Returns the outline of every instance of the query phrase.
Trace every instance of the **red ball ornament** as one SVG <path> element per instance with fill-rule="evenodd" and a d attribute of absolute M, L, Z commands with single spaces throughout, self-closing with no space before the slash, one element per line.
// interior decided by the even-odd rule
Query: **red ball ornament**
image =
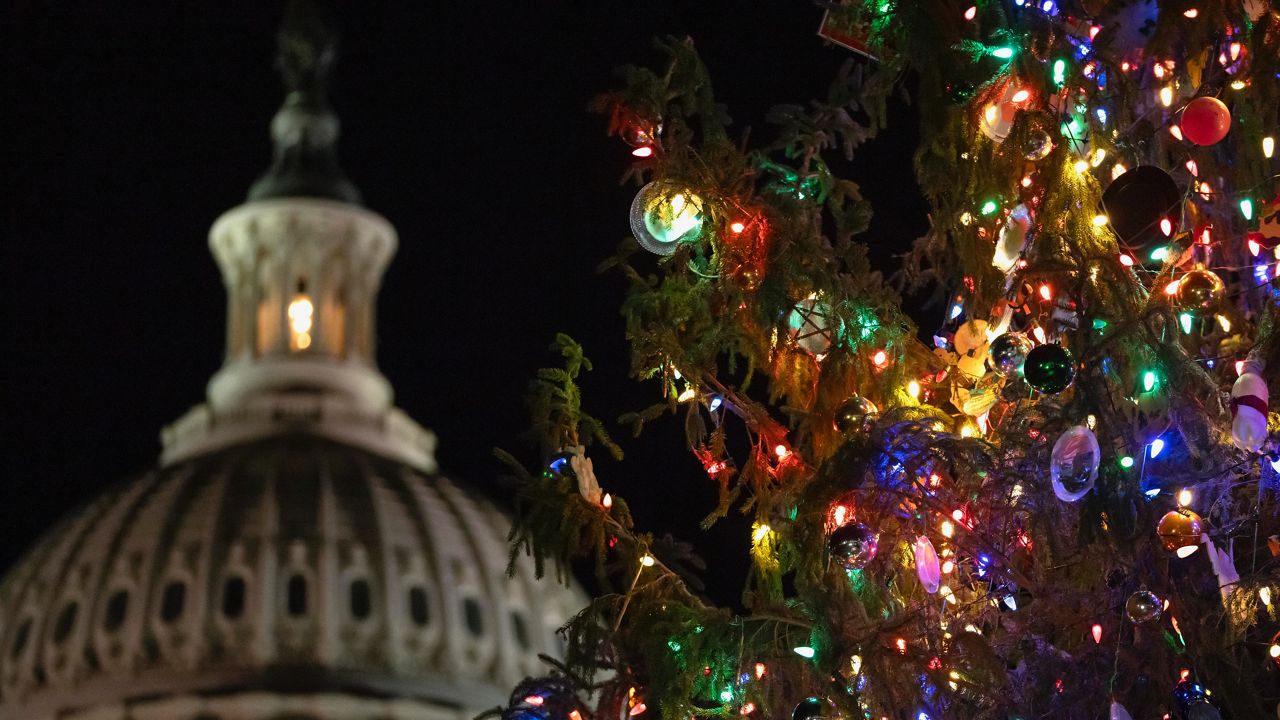
<path fill-rule="evenodd" d="M 1180 125 L 1184 136 L 1191 143 L 1202 146 L 1212 145 L 1222 140 L 1229 131 L 1231 123 L 1231 115 L 1226 105 L 1215 97 L 1200 97 L 1191 101 L 1183 111 Z"/>

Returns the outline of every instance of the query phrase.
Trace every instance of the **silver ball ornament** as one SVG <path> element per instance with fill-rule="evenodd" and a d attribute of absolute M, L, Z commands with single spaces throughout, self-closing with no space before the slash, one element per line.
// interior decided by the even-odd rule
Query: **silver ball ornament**
<path fill-rule="evenodd" d="M 833 530 L 828 538 L 828 548 L 832 557 L 847 570 L 859 570 L 865 568 L 876 556 L 878 549 L 878 535 L 861 523 L 853 521 Z"/>
<path fill-rule="evenodd" d="M 1143 588 L 1130 595 L 1125 604 L 1125 614 L 1129 621 L 1136 625 L 1142 625 L 1157 622 L 1162 617 L 1163 604 L 1160 598 L 1150 591 Z"/>
<path fill-rule="evenodd" d="M 1010 332 L 998 336 L 989 345 L 989 358 L 992 369 L 1001 376 L 1009 376 L 1018 372 L 1022 367 L 1028 354 L 1034 346 L 1032 340 L 1023 334 Z"/>

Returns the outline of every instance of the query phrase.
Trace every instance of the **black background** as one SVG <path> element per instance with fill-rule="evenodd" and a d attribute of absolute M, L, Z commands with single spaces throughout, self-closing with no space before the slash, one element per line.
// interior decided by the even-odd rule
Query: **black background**
<path fill-rule="evenodd" d="M 588 409 L 606 420 L 654 401 L 658 387 L 630 381 L 619 305 L 624 287 L 620 276 L 593 273 L 627 231 L 627 210 L 635 189 L 617 183 L 630 160 L 627 149 L 585 108 L 590 96 L 618 85 L 611 69 L 624 63 L 659 64 L 651 39 L 668 34 L 693 36 L 740 131 L 749 124 L 763 133 L 762 115 L 770 104 L 819 98 L 849 53 L 814 36 L 823 11 L 801 0 L 648 0 L 644 2 L 340 3 L 330 9 L 343 39 L 331 96 L 344 125 L 339 154 L 369 206 L 397 226 L 401 241 L 379 299 L 379 366 L 396 388 L 398 405 L 440 436 L 439 461 L 446 472 L 491 492 L 498 468 L 489 451 L 497 444 L 516 450 L 526 421 L 521 395 L 535 368 L 555 361 L 545 349 L 558 330 L 579 338 L 598 367 L 585 383 Z M 157 430 L 203 399 L 203 387 L 222 360 L 224 292 L 205 239 L 216 216 L 237 204 L 270 159 L 268 124 L 283 95 L 271 64 L 281 6 L 272 2 L 108 3 L 10 3 L 0 21 L 4 200 L 0 228 L 2 469 L 0 473 L 0 567 L 7 567 L 55 519 L 105 486 L 151 465 L 159 450 Z M 629 455 L 622 464 L 595 458 L 603 486 L 628 498 L 642 526 L 692 539 L 711 564 L 710 584 L 717 599 L 732 602 L 745 561 L 747 528 L 737 520 L 700 533 L 696 522 L 713 505 L 713 487 L 683 444 L 679 419 L 635 439 L 613 424 Z M 850 173 L 877 207 L 877 217 L 865 240 L 884 269 L 924 228 L 924 209 L 910 168 L 916 122 L 908 106 L 896 105 L 894 126 L 862 150 Z"/>

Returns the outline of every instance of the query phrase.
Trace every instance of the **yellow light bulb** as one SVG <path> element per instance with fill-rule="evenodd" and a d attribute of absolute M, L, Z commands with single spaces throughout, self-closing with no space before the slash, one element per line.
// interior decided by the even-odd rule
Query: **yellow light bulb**
<path fill-rule="evenodd" d="M 1102 227 L 1108 224 L 1108 217 L 1104 214 L 1098 214 L 1093 217 L 1093 224 L 1098 227 Z"/>
<path fill-rule="evenodd" d="M 655 558 L 647 553 L 641 557 L 640 562 L 643 567 L 652 567 L 656 562 Z"/>
<path fill-rule="evenodd" d="M 1159 95 L 1161 104 L 1165 107 L 1170 107 L 1173 100 L 1173 88 L 1167 85 L 1161 89 Z"/>
<path fill-rule="evenodd" d="M 921 387 L 918 381 L 912 379 L 908 384 L 906 390 L 907 394 L 914 400 L 918 398 L 921 392 Z"/>
<path fill-rule="evenodd" d="M 1267 136 L 1262 139 L 1262 148 L 1264 156 L 1269 159 L 1273 157 L 1275 146 L 1275 139 L 1271 136 Z"/>
<path fill-rule="evenodd" d="M 1077 172 L 1082 173 L 1086 172 L 1089 168 L 1089 163 L 1085 160 L 1082 159 L 1075 162 L 1073 167 Z"/>
<path fill-rule="evenodd" d="M 1260 599 L 1264 605 L 1269 606 L 1271 605 L 1272 597 L 1270 586 L 1264 586 L 1259 588 L 1258 593 Z"/>
<path fill-rule="evenodd" d="M 940 527 L 942 535 L 947 538 L 953 537 L 954 533 L 954 526 L 950 520 L 944 520 Z"/>

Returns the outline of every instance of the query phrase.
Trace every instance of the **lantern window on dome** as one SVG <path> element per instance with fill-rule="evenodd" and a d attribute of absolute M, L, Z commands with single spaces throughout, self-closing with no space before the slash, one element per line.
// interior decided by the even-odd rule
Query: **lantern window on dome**
<path fill-rule="evenodd" d="M 103 619 L 103 630 L 109 633 L 119 630 L 125 619 L 128 609 L 129 595 L 128 591 L 122 589 L 113 593 L 106 604 Z"/>
<path fill-rule="evenodd" d="M 173 623 L 182 616 L 185 606 L 186 584 L 180 580 L 168 582 L 163 591 L 161 601 L 160 616 L 162 621 L 166 623 Z"/>
<path fill-rule="evenodd" d="M 236 574 L 226 579 L 223 585 L 221 609 L 223 617 L 232 620 L 240 618 L 243 614 L 246 594 L 246 584 L 244 578 Z"/>
<path fill-rule="evenodd" d="M 72 601 L 65 606 L 59 614 L 53 630 L 52 640 L 55 644 L 60 645 L 65 642 L 74 628 L 78 616 L 79 608 L 78 602 Z"/>
<path fill-rule="evenodd" d="M 294 352 L 305 350 L 312 346 L 312 335 L 314 323 L 315 307 L 310 296 L 307 292 L 307 287 L 305 279 L 300 278 L 297 283 L 297 289 L 287 309 L 287 314 L 289 326 L 289 349 Z"/>
<path fill-rule="evenodd" d="M 289 615 L 299 617 L 307 614 L 307 586 L 306 579 L 301 575 L 295 574 L 289 578 L 286 588 L 286 609 Z"/>
<path fill-rule="evenodd" d="M 15 634 L 11 649 L 10 656 L 13 660 L 19 658 L 26 647 L 29 637 L 33 621 L 29 616 L 21 624 Z"/>
<path fill-rule="evenodd" d="M 411 620 L 419 626 L 426 626 L 430 620 L 430 611 L 426 591 L 424 587 L 420 586 L 412 586 L 408 592 L 408 607 Z"/>
<path fill-rule="evenodd" d="M 350 611 L 353 618 L 360 621 L 368 619 L 372 613 L 372 602 L 370 585 L 366 579 L 360 578 L 351 582 L 349 590 Z"/>
<path fill-rule="evenodd" d="M 468 629 L 473 635 L 478 637 L 483 635 L 485 630 L 485 626 L 482 607 L 477 599 L 473 597 L 469 597 L 464 600 L 464 616 L 466 625 Z"/>

